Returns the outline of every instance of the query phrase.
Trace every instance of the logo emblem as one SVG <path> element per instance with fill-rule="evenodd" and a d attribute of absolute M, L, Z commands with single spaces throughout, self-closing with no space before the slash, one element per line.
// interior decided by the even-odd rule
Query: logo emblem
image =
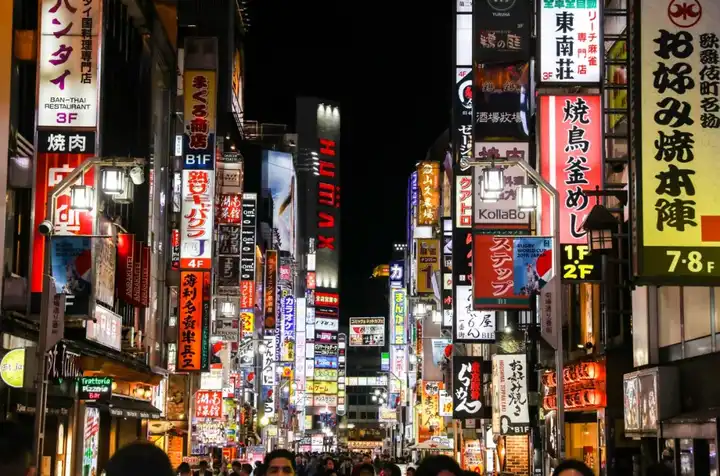
<path fill-rule="evenodd" d="M 679 28 L 689 28 L 695 25 L 700 21 L 702 14 L 702 6 L 698 0 L 673 0 L 669 3 L 667 11 L 670 21 Z"/>
<path fill-rule="evenodd" d="M 512 8 L 516 2 L 516 0 L 487 0 L 488 6 L 493 10 L 500 12 L 506 12 Z"/>
<path fill-rule="evenodd" d="M 468 110 L 472 109 L 472 79 L 463 79 L 458 85 L 457 93 L 460 101 L 463 107 Z"/>

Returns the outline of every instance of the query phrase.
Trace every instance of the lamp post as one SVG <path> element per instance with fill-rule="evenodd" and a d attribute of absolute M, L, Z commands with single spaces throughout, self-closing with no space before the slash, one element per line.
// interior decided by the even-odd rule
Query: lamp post
<path fill-rule="evenodd" d="M 91 187 L 84 185 L 73 185 L 92 167 L 105 164 L 111 164 L 121 167 L 133 167 L 144 163 L 144 159 L 123 157 L 115 158 L 91 157 L 73 170 L 48 192 L 46 207 L 46 219 L 39 225 L 40 231 L 46 230 L 45 242 L 44 273 L 48 277 L 52 276 L 52 265 L 51 261 L 52 251 L 51 239 L 54 231 L 56 202 L 57 197 L 70 189 L 71 193 L 71 208 L 78 210 L 92 210 L 94 203 L 94 191 Z M 39 469 L 42 462 L 42 455 L 44 446 L 48 381 L 46 369 L 47 364 L 46 359 L 48 343 L 50 337 L 49 318 L 50 310 L 48 305 L 41 307 L 38 344 L 36 353 L 37 363 L 37 373 L 35 377 L 36 391 L 33 458 L 34 466 Z M 44 283 L 42 291 L 42 303 L 47 303 L 51 295 L 50 285 L 53 281 L 44 279 Z M 107 238 L 107 235 L 90 235 L 90 237 Z"/>
<path fill-rule="evenodd" d="M 557 379 L 556 393 L 558 453 L 560 460 L 564 459 L 565 455 L 564 432 L 564 386 L 562 377 L 563 373 L 563 342 L 560 285 L 561 258 L 560 253 L 560 196 L 558 191 L 524 160 L 517 160 L 510 159 L 506 160 L 488 161 L 490 160 L 467 162 L 471 166 L 484 167 L 483 174 L 483 185 L 487 179 L 489 182 L 480 190 L 488 192 L 491 199 L 497 200 L 497 195 L 503 191 L 498 192 L 497 188 L 504 183 L 502 179 L 502 168 L 497 166 L 518 166 L 539 186 L 551 196 L 552 207 L 551 211 L 552 231 L 552 252 L 554 276 L 553 283 L 554 302 L 552 306 L 552 315 L 554 326 L 557 326 L 556 353 L 555 363 Z M 528 190 L 520 190 L 522 200 L 533 195 L 529 187 Z M 537 195 L 535 195 L 534 203 L 537 203 Z"/>

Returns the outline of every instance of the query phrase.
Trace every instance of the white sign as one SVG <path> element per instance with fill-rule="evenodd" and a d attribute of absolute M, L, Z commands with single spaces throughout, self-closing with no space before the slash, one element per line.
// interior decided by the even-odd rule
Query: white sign
<path fill-rule="evenodd" d="M 349 346 L 384 346 L 385 326 L 385 317 L 349 317 Z"/>
<path fill-rule="evenodd" d="M 452 417 L 452 408 L 453 402 L 452 395 L 443 389 L 439 391 L 439 416 L 446 417 L 444 416 Z"/>
<path fill-rule="evenodd" d="M 455 191 L 456 205 L 456 213 L 455 228 L 471 228 L 473 219 L 473 177 L 466 175 L 458 175 L 456 178 L 456 187 Z"/>
<path fill-rule="evenodd" d="M 94 311 L 94 320 L 90 320 L 86 321 L 86 338 L 91 341 L 95 342 L 118 351 L 121 351 L 121 338 L 122 318 L 117 314 L 97 304 Z"/>
<path fill-rule="evenodd" d="M 96 127 L 98 113 L 99 33 L 102 23 L 101 0 L 42 0 L 41 5 L 39 69 L 38 108 L 37 127 Z"/>
<path fill-rule="evenodd" d="M 305 367 L 306 379 L 313 379 L 314 377 L 314 359 L 307 358 L 305 363 Z"/>
<path fill-rule="evenodd" d="M 276 337 L 273 335 L 268 336 L 264 336 L 263 343 L 265 347 L 265 350 L 263 354 L 262 386 L 271 386 L 275 385 L 276 372 L 275 355 L 275 341 Z"/>
<path fill-rule="evenodd" d="M 398 378 L 404 378 L 407 372 L 407 350 L 406 346 L 390 345 L 390 370 L 393 375 Z"/>
<path fill-rule="evenodd" d="M 480 225 L 484 227 L 529 227 L 530 213 L 518 210 L 517 203 L 517 187 L 526 183 L 526 174 L 520 166 L 505 167 L 504 174 L 504 189 L 495 201 L 483 200 L 481 190 L 483 167 L 473 167 L 473 220 L 475 225 Z M 504 159 L 515 160 L 526 160 L 529 156 L 529 144 L 524 142 L 477 142 L 475 146 L 475 157 L 479 160 L 494 160 L 500 161 Z"/>
<path fill-rule="evenodd" d="M 560 291 L 556 289 L 557 279 L 554 275 L 550 280 L 540 291 L 538 306 L 538 310 L 542 337 L 553 349 L 556 349 L 557 339 L 557 330 L 555 325 L 554 306 L 557 305 L 556 296 L 559 296 Z"/>
<path fill-rule="evenodd" d="M 455 338 L 456 341 L 474 342 L 494 342 L 496 338 L 496 322 L 497 320 L 496 311 L 481 311 L 473 310 L 472 287 L 468 285 L 456 285 L 456 321 L 454 326 Z"/>
<path fill-rule="evenodd" d="M 295 359 L 295 380 L 304 382 L 306 376 L 305 371 L 305 367 L 304 363 L 306 358 L 306 335 L 304 331 L 300 332 L 296 332 Z"/>
<path fill-rule="evenodd" d="M 181 242 L 180 256 L 181 260 L 181 268 L 204 269 L 210 269 L 212 262 L 212 243 L 214 208 L 214 170 L 182 170 L 182 177 Z"/>
<path fill-rule="evenodd" d="M 337 407 L 337 395 L 325 395 L 319 394 L 321 395 L 308 395 L 308 397 L 312 397 L 313 402 L 312 405 L 315 406 L 328 406 Z"/>
<path fill-rule="evenodd" d="M 320 331 L 328 331 L 337 332 L 339 328 L 339 319 L 320 317 L 315 318 L 315 330 Z"/>
<path fill-rule="evenodd" d="M 529 417 L 527 387 L 527 359 L 525 354 L 510 354 L 506 355 L 498 354 L 493 357 L 493 387 L 498 388 L 498 402 L 500 431 L 500 435 L 517 435 L 529 433 Z"/>
<path fill-rule="evenodd" d="M 602 39 L 602 24 L 601 1 L 591 0 L 556 0 L 554 1 L 541 1 L 539 5 L 540 13 L 538 41 L 540 42 L 540 62 L 541 82 L 548 83 L 575 84 L 595 84 L 601 81 L 601 67 L 604 50 Z M 665 14 L 666 10 L 653 3 L 652 9 Z M 644 19 L 646 12 L 643 8 L 642 13 Z"/>

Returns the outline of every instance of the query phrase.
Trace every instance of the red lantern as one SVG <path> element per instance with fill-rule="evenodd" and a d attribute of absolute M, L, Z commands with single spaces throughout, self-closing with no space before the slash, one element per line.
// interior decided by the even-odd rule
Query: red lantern
<path fill-rule="evenodd" d="M 255 377 L 255 373 L 253 372 L 249 372 L 247 375 L 247 379 L 248 383 L 252 383 L 254 381 Z"/>
<path fill-rule="evenodd" d="M 454 345 L 450 344 L 446 346 L 444 350 L 444 356 L 449 359 L 452 355 L 453 350 L 453 346 Z"/>

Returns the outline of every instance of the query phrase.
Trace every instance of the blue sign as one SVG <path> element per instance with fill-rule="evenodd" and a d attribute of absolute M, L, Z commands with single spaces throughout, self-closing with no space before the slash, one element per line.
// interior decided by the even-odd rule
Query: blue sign
<path fill-rule="evenodd" d="M 404 287 L 404 265 L 403 261 L 391 261 L 389 265 L 389 279 L 391 288 L 400 288 Z"/>
<path fill-rule="evenodd" d="M 514 286 L 513 290 L 516 295 L 535 295 L 539 293 L 541 288 L 549 281 L 552 273 L 552 239 L 540 237 L 529 237 L 525 238 L 517 238 L 513 240 L 513 280 Z"/>
<path fill-rule="evenodd" d="M 338 369 L 338 358 L 335 356 L 316 356 L 314 359 L 314 367 L 321 369 Z"/>

